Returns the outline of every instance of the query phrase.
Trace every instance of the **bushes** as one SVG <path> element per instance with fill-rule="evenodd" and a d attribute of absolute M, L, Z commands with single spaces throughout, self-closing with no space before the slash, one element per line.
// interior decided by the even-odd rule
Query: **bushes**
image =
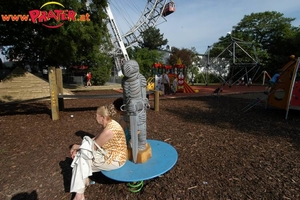
<path fill-rule="evenodd" d="M 203 73 L 198 73 L 200 74 L 196 75 L 195 80 L 196 83 L 219 83 L 220 81 L 220 80 L 216 74 L 208 73 L 207 75 L 205 72 L 201 72 Z"/>
<path fill-rule="evenodd" d="M 108 82 L 110 77 L 111 71 L 113 67 L 113 59 L 109 56 L 105 54 L 101 53 L 98 53 L 96 58 L 90 59 L 93 61 L 89 63 L 86 65 L 90 66 L 89 70 L 87 70 L 92 72 L 92 81 L 91 79 L 92 85 L 105 85 L 106 82 Z"/>
<path fill-rule="evenodd" d="M 108 81 L 110 77 L 110 73 L 111 69 L 106 68 L 108 67 L 102 66 L 98 66 L 100 67 L 94 67 L 90 68 L 90 70 L 92 73 L 92 85 L 103 85 Z"/>

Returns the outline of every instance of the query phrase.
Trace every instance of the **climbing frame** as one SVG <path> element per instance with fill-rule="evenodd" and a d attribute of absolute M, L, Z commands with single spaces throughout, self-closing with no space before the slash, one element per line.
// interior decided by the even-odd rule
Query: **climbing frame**
<path fill-rule="evenodd" d="M 281 82 L 277 82 L 272 89 L 268 97 L 268 106 L 275 107 L 281 109 L 286 109 L 289 102 L 290 95 L 292 90 L 293 82 L 295 74 L 295 70 L 297 61 L 295 59 L 291 59 L 282 69 L 282 71 L 280 75 L 280 78 Z"/>
<path fill-rule="evenodd" d="M 292 109 L 296 110 L 300 110 L 300 69 L 299 71 L 300 65 L 300 56 L 297 60 L 294 55 L 290 56 L 291 60 L 282 68 L 282 73 L 281 71 L 280 78 L 281 82 L 276 83 L 272 89 L 271 92 L 268 97 L 267 101 L 267 105 L 270 106 L 286 110 L 286 115 L 285 119 L 287 119 L 289 110 Z"/>

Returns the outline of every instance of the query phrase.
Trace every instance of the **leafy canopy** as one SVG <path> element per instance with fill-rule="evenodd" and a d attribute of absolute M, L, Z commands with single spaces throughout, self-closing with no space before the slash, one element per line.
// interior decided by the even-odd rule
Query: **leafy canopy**
<path fill-rule="evenodd" d="M 220 51 L 224 50 L 231 41 L 230 37 L 238 38 L 239 40 L 252 43 L 255 47 L 256 51 L 255 53 L 251 48 L 245 49 L 252 54 L 256 53 L 263 71 L 264 70 L 270 71 L 271 73 L 277 69 L 282 67 L 289 60 L 289 56 L 293 54 L 296 55 L 300 55 L 300 49 L 298 48 L 300 39 L 299 38 L 300 33 L 299 27 L 293 27 L 290 23 L 296 19 L 294 18 L 287 18 L 281 13 L 274 11 L 268 11 L 264 12 L 256 13 L 252 13 L 249 15 L 245 15 L 243 19 L 235 26 L 233 28 L 231 34 L 224 37 L 220 37 L 218 44 L 212 50 L 212 56 L 216 56 Z"/>
<path fill-rule="evenodd" d="M 162 46 L 167 44 L 167 39 L 163 39 L 163 34 L 161 34 L 159 29 L 156 29 L 155 27 L 151 27 L 147 29 L 142 33 L 141 34 L 142 40 L 143 41 L 139 42 L 139 46 L 134 47 L 130 49 L 128 49 L 128 53 L 130 58 L 135 60 L 138 62 L 140 69 L 140 73 L 144 75 L 147 78 L 151 76 L 152 76 L 152 66 L 154 63 L 159 62 L 163 63 L 163 56 L 164 52 L 160 50 Z"/>
<path fill-rule="evenodd" d="M 141 36 L 143 41 L 138 43 L 141 48 L 147 48 L 150 50 L 156 50 L 161 49 L 161 46 L 166 45 L 168 42 L 168 40 L 163 38 L 164 37 L 163 34 L 160 33 L 160 30 L 154 27 L 149 27 L 149 28 L 145 30 L 145 31 L 141 33 Z"/>

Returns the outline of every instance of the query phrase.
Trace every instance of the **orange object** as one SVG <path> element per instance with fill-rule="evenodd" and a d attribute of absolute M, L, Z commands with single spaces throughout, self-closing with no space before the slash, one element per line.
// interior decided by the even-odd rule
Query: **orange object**
<path fill-rule="evenodd" d="M 281 109 L 287 109 L 287 108 L 289 104 L 289 98 L 292 91 L 291 86 L 292 88 L 295 68 L 296 66 L 296 61 L 294 60 L 290 60 L 282 69 L 282 73 L 281 71 L 280 78 L 281 82 L 276 83 L 272 89 L 271 92 L 268 97 L 268 105 Z"/>
<path fill-rule="evenodd" d="M 162 67 L 162 64 L 160 63 L 155 63 L 151 66 L 154 68 L 158 68 Z"/>

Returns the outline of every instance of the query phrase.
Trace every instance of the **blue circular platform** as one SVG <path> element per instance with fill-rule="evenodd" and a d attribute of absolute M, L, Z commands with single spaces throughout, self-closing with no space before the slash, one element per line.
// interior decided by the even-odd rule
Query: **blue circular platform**
<path fill-rule="evenodd" d="M 177 152 L 174 147 L 167 143 L 161 141 L 153 140 L 147 140 L 151 147 L 152 151 L 152 156 L 147 162 L 143 163 L 138 163 L 136 164 L 131 161 L 127 160 L 124 166 L 116 170 L 106 171 L 101 171 L 105 176 L 111 179 L 122 182 L 136 182 L 151 179 L 163 174 L 170 170 L 177 162 L 178 156 Z"/>

